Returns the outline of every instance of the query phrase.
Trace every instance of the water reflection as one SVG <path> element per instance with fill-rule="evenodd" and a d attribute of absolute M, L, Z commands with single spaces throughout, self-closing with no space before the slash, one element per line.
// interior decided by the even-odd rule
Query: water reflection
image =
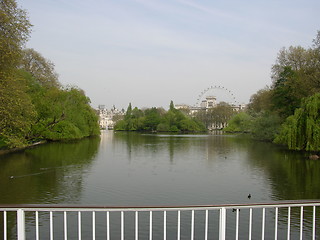
<path fill-rule="evenodd" d="M 144 155 L 144 154 L 161 155 L 165 153 L 169 158 L 171 164 L 179 160 L 181 153 L 191 153 L 195 152 L 210 161 L 216 157 L 222 157 L 226 158 L 226 154 L 230 154 L 230 150 L 234 144 L 232 139 L 235 136 L 229 136 L 221 137 L 221 134 L 200 135 L 198 134 L 191 135 L 191 134 L 180 135 L 174 134 L 142 134 L 131 132 L 118 132 L 113 135 L 113 144 L 121 144 L 125 146 L 129 159 L 132 159 L 132 154 L 138 153 Z"/>
<path fill-rule="evenodd" d="M 213 134 L 209 135 L 185 135 L 143 134 L 118 132 L 113 135 L 113 145 L 122 146 L 126 151 L 128 161 L 141 161 L 141 158 L 147 159 L 151 159 L 156 166 L 163 165 L 165 160 L 171 165 L 177 166 L 171 169 L 178 171 L 182 169 L 193 174 L 194 176 L 198 175 L 196 171 L 200 171 L 204 174 L 218 174 L 219 177 L 208 176 L 209 180 L 218 180 L 220 184 L 219 191 L 224 197 L 234 191 L 246 197 L 249 192 L 253 195 L 252 201 L 289 200 L 298 199 L 320 199 L 320 162 L 307 159 L 302 153 L 287 151 L 273 144 L 253 141 L 246 137 L 241 136 Z M 232 202 L 237 202 L 250 201 L 244 197 L 232 199 Z M 167 173 L 161 172 L 165 177 Z M 224 198 L 225 202 L 231 200 Z M 189 180 L 184 184 L 190 184 Z M 201 181 L 201 178 L 194 181 Z M 188 164 L 187 167 L 182 164 Z M 223 187 L 221 183 L 225 183 Z"/>
<path fill-rule="evenodd" d="M 21 152 L 0 157 L 0 179 L 2 184 L 0 190 L 0 203 L 67 203 L 117 205 L 192 205 L 204 204 L 269 202 L 279 200 L 308 199 L 320 199 L 320 162 L 307 159 L 303 154 L 285 150 L 272 144 L 257 142 L 243 136 L 223 135 L 217 133 L 209 134 L 180 135 L 176 134 L 146 134 L 103 131 L 101 138 L 85 139 L 81 141 L 72 143 L 51 143 Z M 285 232 L 286 221 L 284 216 L 286 210 L 280 210 L 279 215 L 279 231 Z M 299 224 L 299 211 L 292 210 L 292 224 Z M 306 207 L 304 214 L 306 223 L 312 218 L 312 211 Z M 230 218 L 233 222 L 235 214 L 230 212 Z M 253 215 L 260 219 L 261 213 L 257 212 Z M 241 211 L 242 216 L 247 219 L 245 211 Z M 252 199 L 246 198 L 250 192 Z M 254 219 L 259 226 L 260 220 Z M 271 216 L 268 222 L 274 220 Z M 246 229 L 243 236 L 247 234 Z"/>
<path fill-rule="evenodd" d="M 253 169 L 260 169 L 265 175 L 266 181 L 268 181 L 272 190 L 271 198 L 274 200 L 281 200 L 314 199 L 320 199 L 320 161 L 310 160 L 305 153 L 289 151 L 273 144 L 248 141 L 247 142 L 237 143 L 244 148 L 248 153 L 247 161 L 249 166 Z"/>
<path fill-rule="evenodd" d="M 81 193 L 84 174 L 89 171 L 91 165 L 98 150 L 99 144 L 99 138 L 88 138 L 80 141 L 64 143 L 51 143 L 38 146 L 34 148 L 19 152 L 6 155 L 0 156 L 0 179 L 1 183 L 0 194 L 0 203 L 8 203 L 12 204 L 17 203 L 73 203 L 78 202 Z"/>

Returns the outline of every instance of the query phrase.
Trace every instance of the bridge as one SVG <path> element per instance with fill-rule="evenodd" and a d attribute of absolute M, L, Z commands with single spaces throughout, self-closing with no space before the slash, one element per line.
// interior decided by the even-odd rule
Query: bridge
<path fill-rule="evenodd" d="M 3 231 L 3 240 L 16 239 L 20 240 L 31 239 L 66 239 L 122 239 L 150 239 L 192 239 L 217 239 L 221 240 L 230 239 L 293 239 L 315 239 L 320 237 L 320 211 L 320 200 L 313 201 L 295 201 L 248 204 L 208 205 L 198 206 L 159 206 L 127 207 L 51 205 L 0 205 L 0 226 Z"/>

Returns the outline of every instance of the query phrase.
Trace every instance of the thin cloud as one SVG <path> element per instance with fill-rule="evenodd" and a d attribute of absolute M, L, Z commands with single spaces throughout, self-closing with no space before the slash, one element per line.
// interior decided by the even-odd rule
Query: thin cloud
<path fill-rule="evenodd" d="M 239 20 L 235 16 L 217 8 L 211 8 L 200 4 L 193 1 L 185 0 L 175 0 L 181 4 L 191 7 L 202 12 L 207 13 L 216 17 L 220 17 L 229 19 L 234 20 Z"/>

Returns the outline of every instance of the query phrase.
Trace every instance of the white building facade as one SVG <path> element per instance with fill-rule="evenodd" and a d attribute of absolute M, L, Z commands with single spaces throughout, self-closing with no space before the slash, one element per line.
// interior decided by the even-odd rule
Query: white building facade
<path fill-rule="evenodd" d="M 100 129 L 113 129 L 115 123 L 113 120 L 115 115 L 124 115 L 124 111 L 122 110 L 118 110 L 114 105 L 113 108 L 109 110 L 105 108 L 105 105 L 99 105 L 98 108 L 99 119 L 99 123 Z"/>

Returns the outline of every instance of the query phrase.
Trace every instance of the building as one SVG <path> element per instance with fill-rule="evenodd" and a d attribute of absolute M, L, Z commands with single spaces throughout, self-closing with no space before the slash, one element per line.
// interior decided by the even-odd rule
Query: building
<path fill-rule="evenodd" d="M 201 101 L 200 106 L 192 106 L 185 104 L 179 104 L 175 105 L 175 108 L 183 111 L 189 113 L 189 115 L 193 115 L 199 112 L 199 111 L 203 111 L 207 112 L 211 109 L 216 107 L 218 105 L 216 97 L 212 96 L 208 96 L 203 100 Z M 227 125 L 227 120 L 218 120 L 214 122 L 213 122 L 208 126 L 206 127 L 210 130 L 216 130 L 225 128 Z M 230 105 L 233 111 L 238 112 L 243 110 L 247 107 L 246 106 L 245 104 L 238 104 L 240 105 L 234 104 Z"/>
<path fill-rule="evenodd" d="M 207 96 L 206 99 L 202 100 L 201 105 L 200 105 L 202 109 L 209 109 L 215 107 L 217 105 L 216 101 L 216 97 L 212 96 Z"/>
<path fill-rule="evenodd" d="M 99 123 L 100 129 L 113 129 L 113 127 L 115 123 L 113 119 L 114 119 L 114 116 L 118 115 L 123 116 L 124 114 L 124 110 L 118 110 L 114 105 L 113 108 L 109 110 L 105 108 L 105 105 L 99 105 L 98 108 L 99 119 Z"/>

